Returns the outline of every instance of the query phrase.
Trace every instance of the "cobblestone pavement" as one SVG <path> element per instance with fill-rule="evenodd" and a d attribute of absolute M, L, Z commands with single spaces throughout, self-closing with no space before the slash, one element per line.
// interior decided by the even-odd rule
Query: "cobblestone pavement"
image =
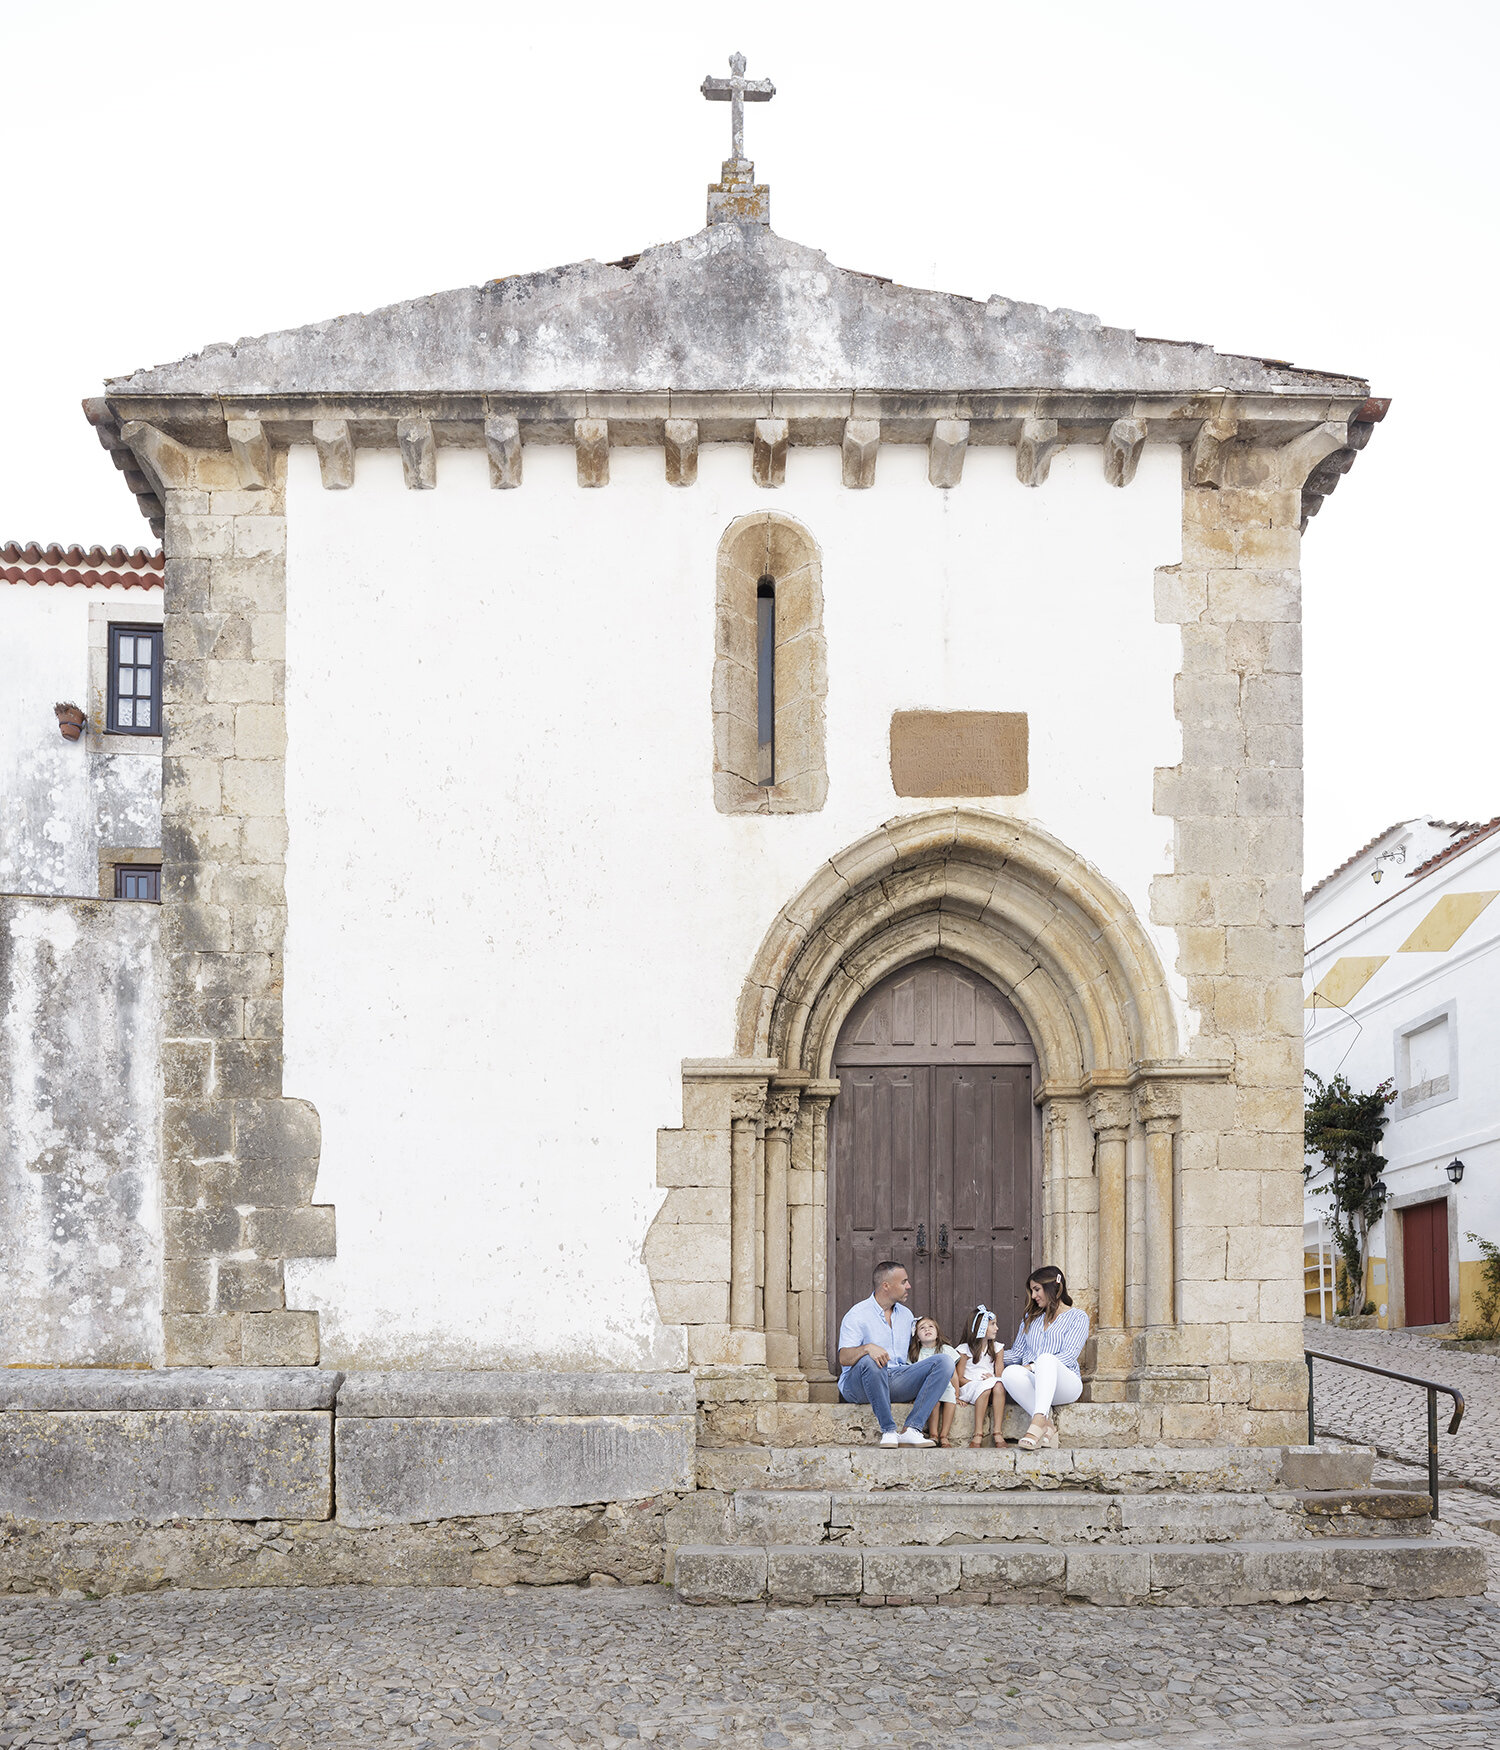
<path fill-rule="evenodd" d="M 165 1592 L 92 1601 L 0 1599 L 0 1746 L 233 1746 L 235 1750 L 417 1746 L 440 1750 L 498 1750 L 502 1746 L 725 1746 L 735 1750 L 848 1750 L 899 1743 L 903 1750 L 1116 1744 L 1166 1750 L 1467 1750 L 1500 1742 L 1500 1598 L 1413 1604 L 1147 1610 L 1030 1607 L 879 1610 L 681 1607 L 664 1589 L 431 1590 L 354 1588 L 201 1593 Z M 1451 1523 L 1442 1535 L 1482 1537 L 1499 1554 L 1500 1537 Z"/>
<path fill-rule="evenodd" d="M 1433 1379 L 1461 1390 L 1467 1403 L 1459 1434 L 1450 1438 L 1445 1431 L 1452 1412 L 1451 1400 L 1438 1397 L 1440 1473 L 1500 1493 L 1500 1358 L 1441 1350 L 1438 1339 L 1405 1331 L 1348 1331 L 1310 1319 L 1305 1326 L 1306 1347 Z M 1386 1454 L 1426 1463 L 1426 1395 L 1420 1389 L 1324 1363 L 1314 1363 L 1318 1433 L 1339 1435 L 1374 1447 Z"/>

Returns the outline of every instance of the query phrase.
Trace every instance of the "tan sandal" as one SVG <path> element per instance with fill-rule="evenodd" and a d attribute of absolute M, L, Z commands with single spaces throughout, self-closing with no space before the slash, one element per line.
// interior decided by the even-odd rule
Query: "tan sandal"
<path fill-rule="evenodd" d="M 971 1449 L 981 1448 L 983 1444 L 983 1439 L 982 1435 L 977 1435 L 970 1440 L 968 1444 Z"/>
<path fill-rule="evenodd" d="M 1045 1432 L 1043 1438 L 1043 1446 L 1054 1449 L 1058 1447 L 1058 1432 L 1055 1424 L 1049 1416 L 1046 1420 Z"/>
<path fill-rule="evenodd" d="M 1033 1451 L 1046 1443 L 1047 1429 L 1046 1417 L 1033 1416 L 1026 1432 L 1019 1440 L 1018 1445 L 1022 1450 Z"/>

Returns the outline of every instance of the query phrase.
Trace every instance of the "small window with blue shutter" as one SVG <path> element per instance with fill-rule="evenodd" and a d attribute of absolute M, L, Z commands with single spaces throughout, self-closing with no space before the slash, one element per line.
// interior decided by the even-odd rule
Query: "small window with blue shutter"
<path fill-rule="evenodd" d="M 161 678 L 162 628 L 110 624 L 109 631 L 109 670 L 107 728 L 109 733 L 160 735 L 161 731 Z"/>

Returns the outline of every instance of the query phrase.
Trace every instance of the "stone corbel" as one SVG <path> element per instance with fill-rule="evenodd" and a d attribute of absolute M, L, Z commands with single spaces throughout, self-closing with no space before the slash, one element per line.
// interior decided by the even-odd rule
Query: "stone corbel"
<path fill-rule="evenodd" d="M 964 420 L 940 419 L 935 422 L 929 445 L 929 480 L 932 485 L 950 489 L 960 484 L 970 433 L 970 422 Z"/>
<path fill-rule="evenodd" d="M 1348 426 L 1340 422 L 1325 422 L 1294 438 L 1275 452 L 1280 484 L 1283 488 L 1302 488 L 1310 475 L 1327 457 L 1348 446 Z"/>
<path fill-rule="evenodd" d="M 1174 1248 L 1175 1203 L 1174 1190 L 1174 1137 L 1180 1123 L 1182 1105 L 1180 1088 L 1175 1082 L 1146 1080 L 1135 1089 L 1135 1114 L 1146 1132 L 1145 1239 L 1146 1267 L 1146 1324 L 1158 1327 L 1173 1324 L 1175 1316 Z"/>
<path fill-rule="evenodd" d="M 697 420 L 669 419 L 664 422 L 665 470 L 667 483 L 675 486 L 686 487 L 696 483 L 698 468 L 699 429 Z"/>
<path fill-rule="evenodd" d="M 263 490 L 272 484 L 274 476 L 270 446 L 260 419 L 254 418 L 231 418 L 226 421 L 228 439 L 241 488 L 247 490 Z"/>
<path fill-rule="evenodd" d="M 187 449 L 151 425 L 131 420 L 121 427 L 121 442 L 134 458 L 146 486 L 165 508 L 167 491 L 190 487 L 193 482 L 193 457 Z"/>
<path fill-rule="evenodd" d="M 582 488 L 599 488 L 609 483 L 609 434 L 607 420 L 581 419 L 575 422 L 574 431 L 577 483 Z"/>
<path fill-rule="evenodd" d="M 319 463 L 322 486 L 330 490 L 348 489 L 354 485 L 354 446 L 348 421 L 343 420 L 313 420 L 312 435 Z"/>
<path fill-rule="evenodd" d="M 1111 425 L 1104 444 L 1104 470 L 1106 481 L 1113 486 L 1123 488 L 1133 481 L 1147 435 L 1145 422 L 1131 419 L 1119 419 Z"/>
<path fill-rule="evenodd" d="M 1029 487 L 1038 487 L 1045 483 L 1049 473 L 1052 456 L 1059 445 L 1058 425 L 1056 420 L 1028 417 L 1024 420 L 1017 452 L 1016 469 L 1018 482 Z"/>
<path fill-rule="evenodd" d="M 430 419 L 404 418 L 397 422 L 396 433 L 401 456 L 406 488 L 414 490 L 432 490 L 436 484 L 435 442 Z"/>
<path fill-rule="evenodd" d="M 844 486 L 850 488 L 873 488 L 881 433 L 879 420 L 850 418 L 845 424 L 842 442 L 842 478 Z"/>
<path fill-rule="evenodd" d="M 1225 448 L 1232 442 L 1238 431 L 1237 421 L 1225 418 L 1211 418 L 1204 421 L 1190 449 L 1188 465 L 1189 483 L 1193 486 L 1217 486 L 1221 484 Z"/>
<path fill-rule="evenodd" d="M 755 485 L 770 488 L 784 485 L 789 434 L 788 422 L 784 419 L 763 419 L 755 421 L 752 463 L 752 472 Z"/>
<path fill-rule="evenodd" d="M 522 485 L 522 445 L 518 420 L 512 416 L 491 414 L 485 418 L 485 438 L 491 487 L 495 489 L 515 489 Z"/>

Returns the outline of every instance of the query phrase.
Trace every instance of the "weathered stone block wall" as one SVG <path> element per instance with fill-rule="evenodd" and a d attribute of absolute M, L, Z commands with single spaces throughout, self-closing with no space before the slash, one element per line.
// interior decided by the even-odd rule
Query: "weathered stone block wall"
<path fill-rule="evenodd" d="M 158 908 L 93 900 L 0 896 L 0 1284 L 0 1366 L 30 1368 L 148 1365 L 161 1358 L 161 1259 Z"/>
<path fill-rule="evenodd" d="M 1141 1395 L 1163 1399 L 1163 1438 L 1295 1439 L 1307 1396 L 1302 1353 L 1301 749 L 1300 520 L 1307 445 L 1273 451 L 1229 444 L 1218 459 L 1187 453 L 1182 562 L 1156 574 L 1157 619 L 1182 626 L 1183 666 L 1175 687 L 1183 740 L 1181 764 L 1156 774 L 1156 809 L 1173 820 L 1174 870 L 1152 884 L 1152 918 L 1177 933 L 1178 967 L 1201 1023 L 1192 1054 L 1234 1064 L 1228 1082 L 1183 1082 L 1175 1220 L 1177 1331 L 1149 1335 L 1141 1361 Z"/>
<path fill-rule="evenodd" d="M 319 1154 L 319 1116 L 309 1103 L 282 1095 L 282 953 L 286 911 L 284 879 L 285 454 L 272 455 L 258 431 L 235 432 L 236 453 L 189 451 L 147 427 L 126 426 L 123 435 L 159 483 L 166 512 L 163 816 L 165 1353 L 172 1364 L 313 1364 L 318 1360 L 318 1315 L 285 1306 L 284 1260 L 331 1255 L 334 1247 L 333 1209 L 312 1204 Z"/>

